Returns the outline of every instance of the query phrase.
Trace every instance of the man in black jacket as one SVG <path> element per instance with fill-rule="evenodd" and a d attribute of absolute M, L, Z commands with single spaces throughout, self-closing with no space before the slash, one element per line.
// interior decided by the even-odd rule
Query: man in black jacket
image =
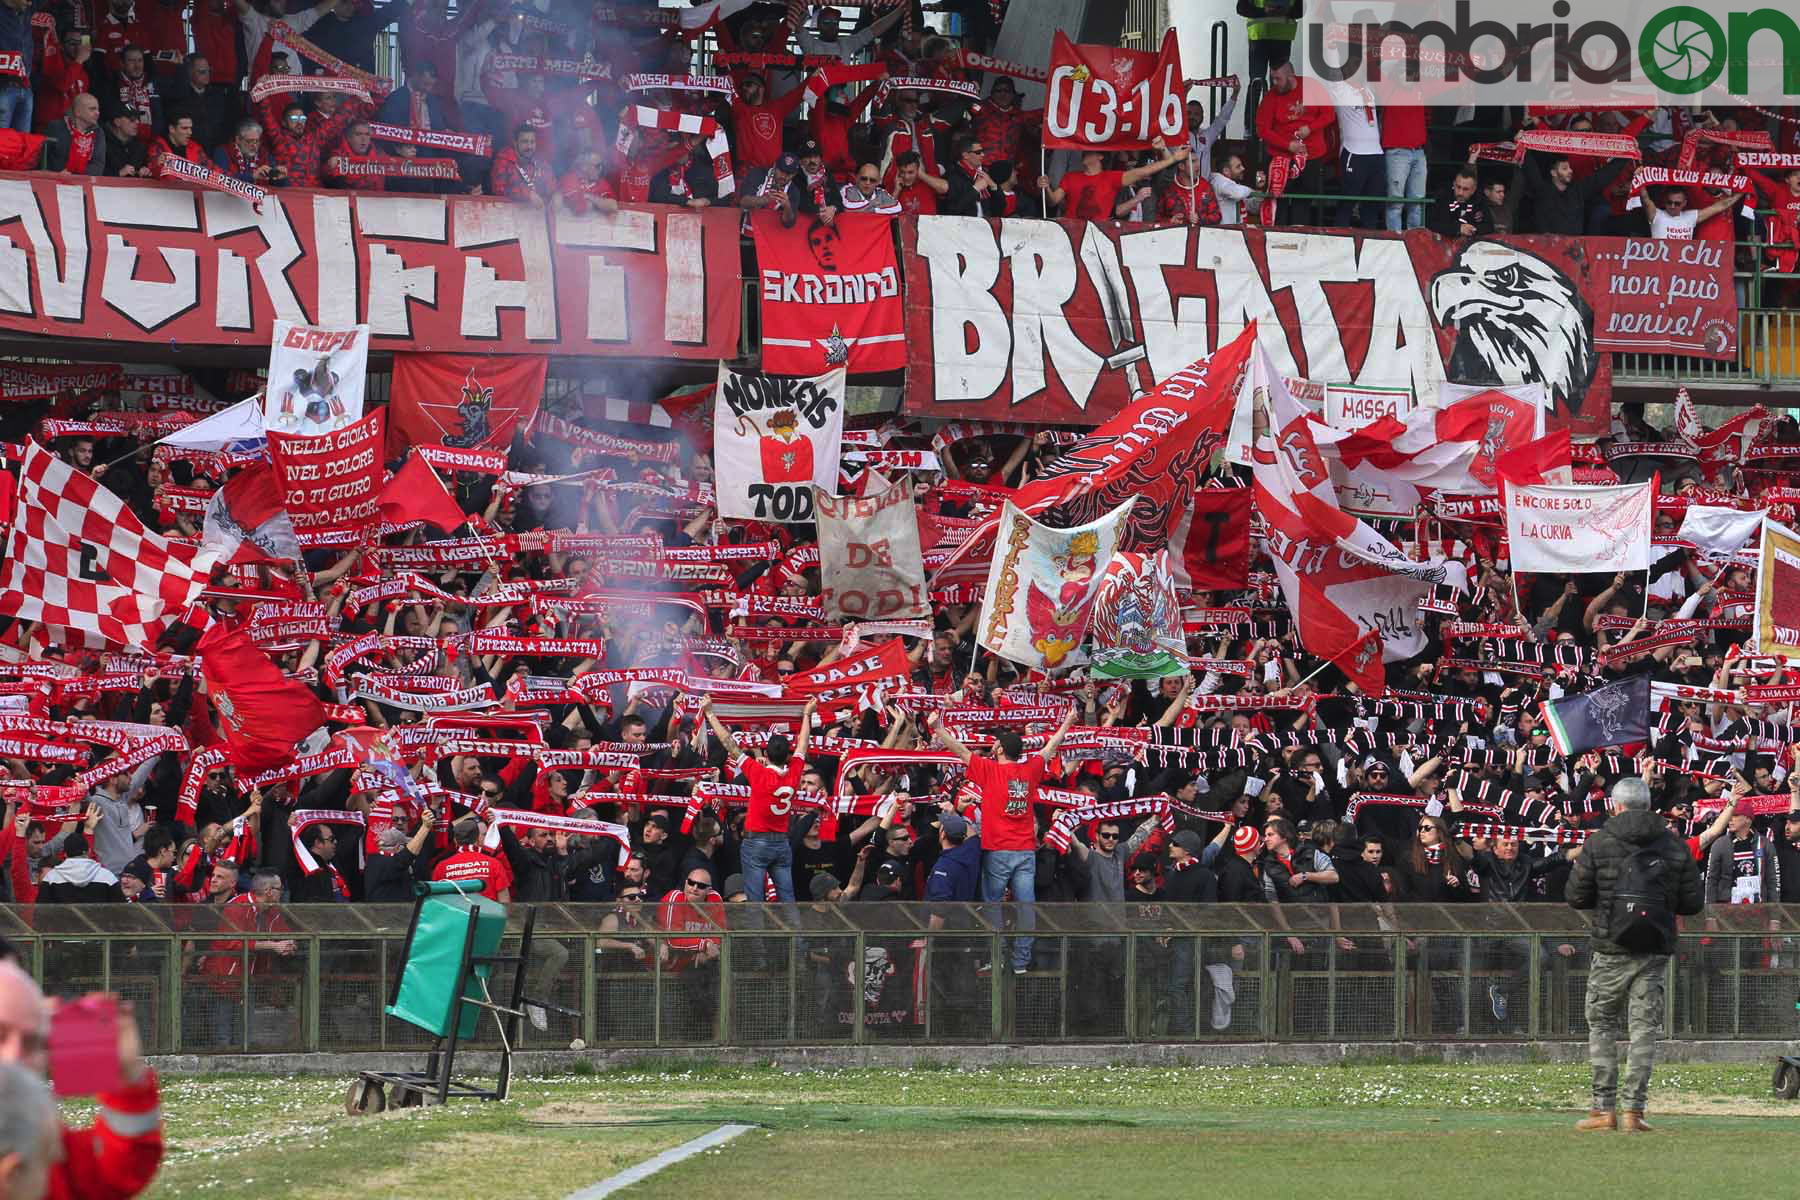
<path fill-rule="evenodd" d="M 1626 777 L 1612 785 L 1610 820 L 1589 840 L 1576 861 L 1565 892 L 1572 908 L 1594 910 L 1593 957 L 1587 984 L 1586 1015 L 1590 1031 L 1590 1058 L 1594 1073 L 1593 1109 L 1575 1128 L 1586 1131 L 1622 1128 L 1628 1131 L 1648 1131 L 1643 1118 L 1657 1039 L 1664 1022 L 1664 982 L 1668 960 L 1676 945 L 1675 915 L 1690 916 L 1702 911 L 1703 899 L 1697 865 L 1685 846 L 1650 807 L 1650 788 L 1641 777 Z M 1656 944 L 1648 949 L 1619 944 L 1610 930 L 1615 892 L 1627 871 L 1642 876 L 1645 872 L 1632 869 L 1632 858 L 1643 850 L 1654 850 L 1660 858 L 1660 874 L 1667 892 L 1663 906 L 1650 905 L 1658 926 Z M 1626 1072 L 1623 1122 L 1615 1115 L 1619 1090 L 1617 1042 L 1628 1007 L 1630 1039 Z"/>
<path fill-rule="evenodd" d="M 1436 233 L 1451 238 L 1478 236 L 1492 232 L 1492 219 L 1485 203 L 1477 197 L 1478 177 L 1474 168 L 1465 166 L 1459 169 L 1448 190 L 1438 195 L 1427 215 L 1427 226 Z"/>
<path fill-rule="evenodd" d="M 423 810 L 419 826 L 409 839 L 402 828 L 391 825 L 381 830 L 377 836 L 378 852 L 370 858 L 364 874 L 364 899 L 370 903 L 410 903 L 414 898 L 413 884 L 416 878 L 429 878 L 416 868 L 434 826 L 435 816 L 427 805 Z"/>
<path fill-rule="evenodd" d="M 567 833 L 553 833 L 544 828 L 530 828 L 522 840 L 507 823 L 499 826 L 502 849 L 515 877 L 509 894 L 514 902 L 539 903 L 560 901 L 567 898 Z M 569 951 L 562 941 L 550 936 L 534 937 L 527 986 L 531 1000 L 549 1000 L 551 989 L 569 960 Z M 548 1029 L 547 1013 L 540 1003 L 526 1002 L 524 1009 L 533 1026 L 541 1032 Z"/>
<path fill-rule="evenodd" d="M 1580 236 L 1586 232 L 1588 211 L 1630 161 L 1622 157 L 1613 159 L 1578 182 L 1567 156 L 1557 156 L 1550 159 L 1547 167 L 1541 165 L 1537 154 L 1528 154 L 1519 172 L 1524 194 L 1531 202 L 1534 215 L 1532 232 Z"/>

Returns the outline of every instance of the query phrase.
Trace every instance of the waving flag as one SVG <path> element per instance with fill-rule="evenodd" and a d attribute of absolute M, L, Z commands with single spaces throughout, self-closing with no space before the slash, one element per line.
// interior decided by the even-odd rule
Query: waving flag
<path fill-rule="evenodd" d="M 154 645 L 169 623 L 197 598 L 217 557 L 214 550 L 171 541 L 147 529 L 117 496 L 33 442 L 26 444 L 4 565 L 0 567 L 0 614 L 86 634 L 113 647 L 141 649 Z"/>
<path fill-rule="evenodd" d="M 1126 520 L 1137 499 L 1129 499 L 1098 521 L 1068 529 L 1051 528 L 1027 517 L 1009 499 L 1003 507 L 997 546 L 990 567 L 976 633 L 978 644 L 1003 658 L 1045 670 L 1067 665 L 1065 660 L 1086 635 L 1094 601 L 1122 537 Z"/>
<path fill-rule="evenodd" d="M 1065 527 L 1094 522 L 1129 498 L 1142 496 L 1150 502 L 1133 508 L 1127 520 L 1122 549 L 1151 552 L 1167 544 L 1178 585 L 1188 582 L 1188 563 L 1207 564 L 1208 548 L 1227 554 L 1210 543 L 1212 526 L 1196 518 L 1195 500 L 1232 416 L 1243 367 L 1254 345 L 1254 329 L 1247 329 L 1225 347 L 1170 376 L 1108 422 L 1066 448 L 1062 455 L 1045 464 L 1040 477 L 1015 490 L 1010 499 L 1020 512 Z M 1000 519 L 993 515 L 972 530 L 931 579 L 934 587 L 983 581 Z"/>
<path fill-rule="evenodd" d="M 305 686 L 287 678 L 241 628 L 214 623 L 196 645 L 209 695 L 219 713 L 232 764 L 240 771 L 254 773 L 285 766 L 296 757 L 296 745 L 326 721 L 324 706 Z"/>
<path fill-rule="evenodd" d="M 1311 653 L 1330 659 L 1366 690 L 1381 694 L 1380 659 L 1401 660 L 1421 652 L 1426 644 L 1417 604 L 1436 585 L 1466 586 L 1466 573 L 1460 564 L 1440 560 L 1412 561 L 1371 527 L 1339 510 L 1326 464 L 1312 434 L 1316 423 L 1290 392 L 1268 354 L 1258 346 L 1243 380 L 1254 422 L 1253 467 L 1255 506 L 1267 525 L 1268 546 L 1283 593 L 1298 626 L 1302 643 Z M 1380 640 L 1382 654 L 1373 655 L 1370 633 Z"/>
<path fill-rule="evenodd" d="M 1643 743 L 1649 739 L 1650 675 L 1638 675 L 1591 691 L 1544 702 L 1542 712 L 1556 750 L 1565 757 L 1573 757 L 1589 750 Z"/>
<path fill-rule="evenodd" d="M 234 476 L 209 499 L 204 518 L 202 547 L 216 551 L 220 563 L 257 562 L 293 562 L 299 560 L 301 551 L 291 519 L 286 511 L 281 484 L 272 464 L 258 463 Z"/>

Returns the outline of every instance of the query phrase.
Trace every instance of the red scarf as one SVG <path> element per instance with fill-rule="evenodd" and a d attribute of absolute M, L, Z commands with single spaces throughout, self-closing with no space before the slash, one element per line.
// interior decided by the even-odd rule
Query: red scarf
<path fill-rule="evenodd" d="M 84 132 L 77 129 L 70 118 L 64 117 L 70 131 L 70 146 L 65 171 L 71 174 L 80 174 L 85 172 L 91 160 L 96 140 L 96 132 L 91 130 Z"/>

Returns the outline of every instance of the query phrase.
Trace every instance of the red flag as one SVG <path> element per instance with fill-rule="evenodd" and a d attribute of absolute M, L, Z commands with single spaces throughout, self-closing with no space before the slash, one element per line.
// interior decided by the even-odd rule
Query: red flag
<path fill-rule="evenodd" d="M 1158 52 L 1120 49 L 1105 45 L 1073 43 L 1061 30 L 1054 34 L 1045 106 L 1043 145 L 1048 148 L 1096 149 L 1144 149 L 1163 138 L 1172 142 L 1185 134 L 1184 80 L 1175 30 L 1169 29 Z"/>
<path fill-rule="evenodd" d="M 811 220 L 784 226 L 776 214 L 760 211 L 751 217 L 759 267 L 763 340 L 762 371 L 772 375 L 816 376 L 842 365 L 855 375 L 906 367 L 905 321 L 890 218 L 871 214 L 840 214 L 831 226 Z"/>
<path fill-rule="evenodd" d="M 204 519 L 202 547 L 218 550 L 220 563 L 254 562 L 290 562 L 298 560 L 301 552 L 293 525 L 286 508 L 280 480 L 272 464 L 261 461 L 235 475 L 209 499 Z"/>
<path fill-rule="evenodd" d="M 541 355 L 497 356 L 420 353 L 403 353 L 394 355 L 387 448 L 389 458 L 398 457 L 407 445 L 438 444 L 458 449 L 508 449 L 516 432 L 528 432 L 536 416 L 544 388 L 548 357 Z"/>
<path fill-rule="evenodd" d="M 1202 488 L 1194 491 L 1185 509 L 1176 515 L 1170 529 L 1170 549 L 1182 546 L 1181 558 L 1190 587 L 1197 591 L 1244 588 L 1248 581 L 1251 492 L 1243 488 Z"/>
<path fill-rule="evenodd" d="M 414 452 L 394 476 L 384 486 L 377 502 L 382 520 L 396 524 L 420 520 L 447 534 L 467 520 L 467 516 L 423 457 Z"/>
<path fill-rule="evenodd" d="M 209 695 L 218 711 L 231 762 L 240 772 L 260 772 L 287 765 L 296 757 L 296 745 L 326 721 L 324 706 L 306 687 L 286 677 L 242 629 L 214 623 L 196 645 Z"/>
<path fill-rule="evenodd" d="M 1544 437 L 1520 446 L 1494 458 L 1495 475 L 1517 484 L 1567 484 L 1571 482 L 1572 464 L 1570 434 L 1567 426 L 1551 432 Z"/>
<path fill-rule="evenodd" d="M 1008 494 L 1019 509 L 1038 520 L 1064 528 L 1090 523 L 1116 508 L 1128 496 L 1143 496 L 1151 502 L 1134 507 L 1121 549 L 1152 552 L 1167 543 L 1178 585 L 1186 585 L 1187 548 L 1181 539 L 1193 540 L 1194 524 L 1184 522 L 1235 409 L 1239 379 L 1256 339 L 1251 327 L 1211 355 L 1174 374 L 1043 466 L 1043 475 Z M 999 520 L 997 501 L 994 514 L 972 531 L 931 580 L 932 587 L 985 582 Z"/>

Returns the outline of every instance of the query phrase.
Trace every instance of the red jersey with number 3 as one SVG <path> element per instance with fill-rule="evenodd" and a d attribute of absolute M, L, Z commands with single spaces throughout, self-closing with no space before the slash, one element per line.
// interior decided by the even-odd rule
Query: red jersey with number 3
<path fill-rule="evenodd" d="M 1035 851 L 1037 844 L 1036 822 L 1033 803 L 1047 767 L 1041 755 L 1032 754 L 1019 763 L 1004 763 L 981 757 L 971 758 L 967 770 L 967 778 L 981 790 L 981 843 L 984 851 Z"/>
<path fill-rule="evenodd" d="M 740 760 L 739 769 L 748 781 L 751 791 L 745 828 L 746 834 L 775 833 L 786 835 L 789 829 L 789 817 L 805 763 L 796 755 L 782 768 L 776 768 L 747 756 Z"/>

